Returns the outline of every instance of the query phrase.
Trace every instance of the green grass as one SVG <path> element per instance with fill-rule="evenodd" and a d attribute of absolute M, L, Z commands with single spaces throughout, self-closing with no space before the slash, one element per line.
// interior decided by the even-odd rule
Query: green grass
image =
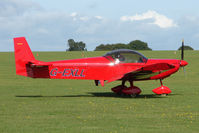
<path fill-rule="evenodd" d="M 0 54 L 0 133 L 57 133 L 61 133 L 65 132 L 70 133 L 74 132 L 77 133 L 120 133 L 124 132 L 135 133 L 183 133 L 198 133 L 199 129 L 199 69 L 199 51 L 185 51 L 185 59 L 190 63 L 186 68 L 186 78 L 182 70 L 163 81 L 165 85 L 171 88 L 172 94 L 166 97 L 156 96 L 151 90 L 160 86 L 159 81 L 149 81 L 135 82 L 135 85 L 140 87 L 143 90 L 141 96 L 137 98 L 122 98 L 117 96 L 109 89 L 121 83 L 119 82 L 115 82 L 105 85 L 105 87 L 96 87 L 93 81 L 84 80 L 62 80 L 40 79 L 33 79 L 15 75 L 14 53 L 2 52 Z M 37 59 L 47 61 L 59 60 L 103 55 L 106 52 L 86 52 L 82 53 L 78 52 L 33 52 Z M 174 54 L 174 51 L 141 51 L 144 55 L 150 58 L 179 58 L 181 53 Z"/>

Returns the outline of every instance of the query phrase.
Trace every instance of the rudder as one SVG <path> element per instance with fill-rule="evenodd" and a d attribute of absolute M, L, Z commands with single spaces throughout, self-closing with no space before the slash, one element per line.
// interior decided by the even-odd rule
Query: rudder
<path fill-rule="evenodd" d="M 35 61 L 35 59 L 31 50 L 25 38 L 26 37 L 16 37 L 18 38 L 14 38 L 14 44 L 15 56 L 16 72 L 17 75 L 26 76 L 28 76 L 27 71 L 27 64 L 32 61 Z"/>

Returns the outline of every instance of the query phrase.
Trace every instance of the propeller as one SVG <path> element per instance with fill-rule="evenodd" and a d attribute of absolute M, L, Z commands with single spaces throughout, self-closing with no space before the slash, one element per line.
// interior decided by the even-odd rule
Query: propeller
<path fill-rule="evenodd" d="M 182 41 L 181 54 L 181 60 L 184 60 L 184 38 Z"/>
<path fill-rule="evenodd" d="M 180 66 L 183 68 L 184 74 L 185 75 L 186 75 L 186 71 L 184 67 L 185 65 L 186 67 L 187 63 L 188 62 L 184 61 L 184 38 L 182 41 L 181 54 Z"/>

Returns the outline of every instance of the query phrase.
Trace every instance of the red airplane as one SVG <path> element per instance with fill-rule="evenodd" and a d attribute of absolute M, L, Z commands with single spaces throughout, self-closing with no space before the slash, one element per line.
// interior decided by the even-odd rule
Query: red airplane
<path fill-rule="evenodd" d="M 162 80 L 168 77 L 172 74 L 178 71 L 180 67 L 185 67 L 188 63 L 183 60 L 184 56 L 184 40 L 182 46 L 181 60 L 173 59 L 149 59 L 140 53 L 136 51 L 125 49 L 120 49 L 109 52 L 103 56 L 99 57 L 84 58 L 78 59 L 66 60 L 47 62 L 40 61 L 35 59 L 25 38 L 26 37 L 19 37 L 14 39 L 15 58 L 16 68 L 16 74 L 19 75 L 34 78 L 39 78 L 62 79 L 75 79 L 90 80 L 94 80 L 97 87 L 99 83 L 104 87 L 104 83 L 108 83 L 113 81 L 120 80 L 122 81 L 122 84 L 113 88 L 112 87 L 112 91 L 120 95 L 124 95 L 135 96 L 141 93 L 141 89 L 133 85 L 133 81 L 152 80 L 160 79 L 161 86 L 157 88 L 152 90 L 154 93 L 168 95 L 166 94 L 172 93 L 170 89 L 162 84 Z M 126 81 L 130 82 L 130 87 L 125 86 Z"/>

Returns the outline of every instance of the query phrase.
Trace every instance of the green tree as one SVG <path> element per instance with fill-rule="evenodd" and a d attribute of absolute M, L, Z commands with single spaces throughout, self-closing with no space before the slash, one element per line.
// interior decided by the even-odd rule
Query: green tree
<path fill-rule="evenodd" d="M 134 40 L 136 41 L 131 41 L 130 43 L 126 44 L 122 43 L 110 44 L 102 44 L 96 47 L 95 50 L 96 51 L 108 51 L 118 49 L 126 49 L 141 50 L 152 50 L 152 49 L 148 47 L 147 43 L 143 42 L 139 40 Z"/>
<path fill-rule="evenodd" d="M 129 47 L 125 44 L 121 43 L 116 43 L 118 44 L 113 44 L 113 49 L 111 50 L 118 49 L 127 49 Z"/>
<path fill-rule="evenodd" d="M 184 50 L 195 50 L 190 46 L 185 45 L 184 48 Z M 182 49 L 182 45 L 180 48 L 177 49 L 180 50 Z"/>
<path fill-rule="evenodd" d="M 102 44 L 100 45 L 95 48 L 95 51 L 109 51 L 113 49 L 113 46 L 111 44 L 107 44 L 107 45 Z"/>
<path fill-rule="evenodd" d="M 70 48 L 65 51 L 86 51 L 86 44 L 84 42 L 80 41 L 81 42 L 76 42 L 72 39 L 69 39 L 68 42 L 68 47 Z"/>
<path fill-rule="evenodd" d="M 75 49 L 75 41 L 73 39 L 69 39 L 68 42 L 69 49 L 66 50 L 68 51 L 74 51 Z"/>
<path fill-rule="evenodd" d="M 79 48 L 79 51 L 85 51 L 86 44 L 81 41 L 82 42 L 78 42 L 78 44 L 77 44 Z"/>
<path fill-rule="evenodd" d="M 105 45 L 103 44 L 101 44 L 95 48 L 95 51 L 105 51 L 106 49 Z"/>
<path fill-rule="evenodd" d="M 134 40 L 136 41 L 132 41 L 128 44 L 128 48 L 134 50 L 152 50 L 152 49 L 148 47 L 148 44 L 139 40 Z"/>

